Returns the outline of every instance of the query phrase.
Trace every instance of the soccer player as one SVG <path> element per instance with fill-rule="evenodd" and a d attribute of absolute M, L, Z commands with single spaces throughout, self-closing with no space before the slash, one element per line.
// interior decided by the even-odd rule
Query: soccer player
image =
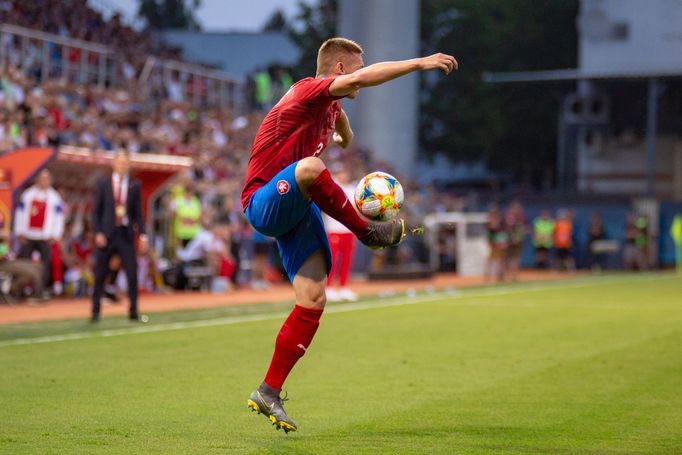
<path fill-rule="evenodd" d="M 402 219 L 380 222 L 367 221 L 359 215 L 341 187 L 333 181 L 320 156 L 330 138 L 341 147 L 347 147 L 353 136 L 349 121 L 339 102 L 344 97 L 355 98 L 361 88 L 379 85 L 412 72 L 438 69 L 447 74 L 457 68 L 457 61 L 451 56 L 439 53 L 426 57 L 400 61 L 378 63 L 363 68 L 362 48 L 355 42 L 342 38 L 332 38 L 323 43 L 318 52 L 316 78 L 305 78 L 293 85 L 265 117 L 255 137 L 242 194 L 242 202 L 246 217 L 258 232 L 276 238 L 282 262 L 295 291 L 296 304 L 277 335 L 273 357 L 263 382 L 246 401 L 251 409 L 267 416 L 277 429 L 294 432 L 298 426 L 286 415 L 280 396 L 282 385 L 296 363 L 306 352 L 317 330 L 326 301 L 325 292 L 326 278 L 331 266 L 331 254 L 321 215 L 321 210 L 347 227 L 368 247 L 382 247 L 398 244 L 403 238 L 405 227 Z"/>

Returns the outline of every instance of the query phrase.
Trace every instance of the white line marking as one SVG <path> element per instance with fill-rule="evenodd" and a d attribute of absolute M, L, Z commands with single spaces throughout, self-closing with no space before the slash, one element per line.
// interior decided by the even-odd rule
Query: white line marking
<path fill-rule="evenodd" d="M 378 298 L 356 303 L 350 303 L 331 306 L 325 309 L 325 314 L 342 313 L 361 310 L 378 309 L 404 305 L 423 304 L 445 299 L 450 299 L 449 304 L 454 304 L 458 300 L 544 291 L 573 289 L 636 281 L 651 281 L 672 278 L 672 275 L 642 275 L 637 277 L 630 276 L 622 277 L 603 277 L 599 279 L 588 279 L 570 282 L 558 282 L 531 284 L 500 285 L 496 287 L 467 289 L 451 291 L 441 291 L 437 293 L 410 297 L 394 298 Z M 229 325 L 248 322 L 255 322 L 272 320 L 284 318 L 290 312 L 281 312 L 252 315 L 229 316 L 215 319 L 188 321 L 126 328 L 110 329 L 93 332 L 84 332 L 0 341 L 0 348 L 5 347 L 48 343 L 64 341 L 147 333 Z M 480 303 L 468 302 L 460 302 L 459 305 L 476 305 Z"/>

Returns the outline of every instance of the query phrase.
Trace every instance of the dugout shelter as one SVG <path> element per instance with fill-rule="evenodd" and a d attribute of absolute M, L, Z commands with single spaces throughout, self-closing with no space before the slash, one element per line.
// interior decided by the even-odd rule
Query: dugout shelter
<path fill-rule="evenodd" d="M 12 224 L 12 214 L 22 191 L 29 185 L 37 173 L 46 168 L 52 172 L 54 184 L 71 210 L 80 210 L 89 215 L 97 179 L 110 173 L 114 153 L 105 151 L 94 151 L 89 149 L 69 146 L 61 146 L 57 148 L 46 148 L 34 147 L 15 150 L 0 157 L 0 209 L 2 232 L 9 235 Z M 160 197 L 165 186 L 173 176 L 189 169 L 193 163 L 191 158 L 168 155 L 152 154 L 137 154 L 131 156 L 131 176 L 141 181 L 143 212 L 148 232 L 152 234 L 159 232 L 163 225 L 163 213 L 156 213 L 153 209 L 155 201 Z"/>

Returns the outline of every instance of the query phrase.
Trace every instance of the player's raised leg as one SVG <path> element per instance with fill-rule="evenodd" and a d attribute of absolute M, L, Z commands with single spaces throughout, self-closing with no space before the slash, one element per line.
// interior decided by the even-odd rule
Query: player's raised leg
<path fill-rule="evenodd" d="M 280 394 L 281 389 L 287 377 L 297 362 L 306 352 L 317 330 L 326 301 L 325 291 L 327 263 L 323 251 L 319 249 L 306 260 L 293 279 L 293 286 L 296 297 L 296 305 L 284 323 L 277 335 L 273 357 L 263 383 L 251 395 L 247 404 L 255 411 L 265 414 L 278 429 L 283 429 L 287 432 L 296 430 L 297 426 L 287 415 L 282 405 Z"/>
<path fill-rule="evenodd" d="M 322 160 L 316 157 L 306 157 L 297 163 L 295 171 L 295 177 L 302 194 L 307 198 L 312 201 L 325 213 L 343 224 L 355 234 L 361 242 L 371 247 L 381 247 L 398 244 L 404 236 L 404 222 L 401 218 L 385 222 L 368 222 L 359 215 L 341 187 L 335 183 Z"/>

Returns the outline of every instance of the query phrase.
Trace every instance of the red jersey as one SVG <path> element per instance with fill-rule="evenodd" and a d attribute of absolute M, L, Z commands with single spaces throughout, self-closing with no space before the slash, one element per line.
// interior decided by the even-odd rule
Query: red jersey
<path fill-rule="evenodd" d="M 290 89 L 265 117 L 255 137 L 246 174 L 245 184 L 242 193 L 242 205 L 245 210 L 253 193 L 268 182 L 281 170 L 297 161 L 310 156 L 319 156 L 328 143 L 330 134 L 334 131 L 336 121 L 341 113 L 341 107 L 337 97 L 332 96 L 328 91 L 334 77 L 320 79 L 306 78 L 294 84 Z"/>

